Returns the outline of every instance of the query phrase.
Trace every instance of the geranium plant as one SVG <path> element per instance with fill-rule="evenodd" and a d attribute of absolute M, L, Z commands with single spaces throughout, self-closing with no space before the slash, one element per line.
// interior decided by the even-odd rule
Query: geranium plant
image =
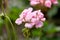
<path fill-rule="evenodd" d="M 28 37 L 32 37 L 35 36 L 33 37 L 38 36 L 42 36 L 40 35 L 42 31 L 41 28 L 45 27 L 43 26 L 46 19 L 44 16 L 43 12 L 40 10 L 42 9 L 38 10 L 40 9 L 36 10 L 35 10 L 31 7 L 28 8 L 23 10 L 23 12 L 19 15 L 19 19 L 18 17 L 15 22 L 17 25 L 22 25 L 20 24 L 24 23 L 24 28 L 22 30 L 25 37 L 30 38 Z M 52 4 L 53 4 L 57 5 L 58 3 L 58 1 L 56 0 L 30 0 L 30 5 L 34 7 L 34 6 L 39 5 L 46 8 L 51 8 Z M 44 10 L 43 8 L 42 10 Z"/>

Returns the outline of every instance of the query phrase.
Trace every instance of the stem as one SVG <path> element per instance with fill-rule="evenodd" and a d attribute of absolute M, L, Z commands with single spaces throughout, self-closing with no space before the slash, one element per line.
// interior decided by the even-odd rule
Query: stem
<path fill-rule="evenodd" d="M 4 12 L 3 2 L 2 1 L 1 8 L 2 12 Z"/>
<path fill-rule="evenodd" d="M 6 27 L 5 25 L 7 31 L 8 37 L 8 39 L 6 40 L 11 40 L 10 37 L 10 31 L 8 25 L 7 27 L 7 22 L 4 23 L 6 23 Z M 4 7 L 2 2 L 1 7 L 2 12 L 4 12 Z M 2 13 L 3 15 L 5 14 L 3 13 Z"/>
<path fill-rule="evenodd" d="M 8 34 L 8 39 L 7 40 L 12 40 L 10 39 L 12 37 L 10 36 L 10 30 L 9 30 L 9 27 L 7 26 L 7 22 L 6 22 L 6 26 L 5 26 L 7 31 L 7 34 Z M 6 20 L 7 21 L 7 20 Z"/>
<path fill-rule="evenodd" d="M 6 14 L 5 12 L 5 17 L 7 18 L 10 23 L 12 27 L 15 39 L 16 40 L 17 40 L 16 32 L 14 27 L 10 19 Z"/>
<path fill-rule="evenodd" d="M 3 0 L 7 3 L 5 4 L 6 6 L 6 11 L 4 9 L 3 2 L 1 6 L 2 10 L 2 11 L 4 15 L 8 20 L 10 23 L 13 30 L 13 32 L 15 40 L 17 40 L 16 32 L 14 27 L 10 19 L 7 15 L 6 12 L 9 12 L 8 11 L 8 5 L 7 7 L 8 3 L 8 0 Z M 7 34 L 8 32 L 8 37 L 10 37 L 10 31 L 8 26 L 7 25 L 6 23 Z M 10 40 L 10 38 L 8 39 Z"/>

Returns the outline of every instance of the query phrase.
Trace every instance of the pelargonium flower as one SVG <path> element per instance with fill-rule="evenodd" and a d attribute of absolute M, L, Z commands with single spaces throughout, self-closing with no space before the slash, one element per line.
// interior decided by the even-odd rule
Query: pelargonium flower
<path fill-rule="evenodd" d="M 43 26 L 43 22 L 44 22 L 46 18 L 44 18 L 44 14 L 40 11 L 42 10 L 39 10 L 33 11 L 33 8 L 29 7 L 31 8 L 25 9 L 23 11 L 19 16 L 20 17 L 16 19 L 15 23 L 19 25 L 22 24 L 23 21 L 25 24 L 26 29 L 27 28 L 31 28 L 36 27 L 34 28 L 39 28 Z"/>
<path fill-rule="evenodd" d="M 50 0 L 46 0 L 45 2 L 45 6 L 51 8 L 51 6 L 52 4 Z"/>
<path fill-rule="evenodd" d="M 58 1 L 56 0 L 30 0 L 30 5 L 34 6 L 38 4 L 43 5 L 46 7 L 51 8 L 52 3 L 53 4 L 57 5 L 55 4 L 58 4 Z"/>

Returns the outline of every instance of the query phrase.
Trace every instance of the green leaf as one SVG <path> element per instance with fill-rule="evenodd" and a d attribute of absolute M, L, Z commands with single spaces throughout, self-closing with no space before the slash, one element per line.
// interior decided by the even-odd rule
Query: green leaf
<path fill-rule="evenodd" d="M 40 36 L 42 35 L 41 29 L 39 28 L 37 29 L 32 29 L 31 32 L 33 37 Z"/>
<path fill-rule="evenodd" d="M 56 26 L 52 23 L 47 24 L 45 27 L 44 25 L 43 31 L 44 31 L 50 34 L 51 33 L 52 33 L 56 32 L 55 27 Z"/>

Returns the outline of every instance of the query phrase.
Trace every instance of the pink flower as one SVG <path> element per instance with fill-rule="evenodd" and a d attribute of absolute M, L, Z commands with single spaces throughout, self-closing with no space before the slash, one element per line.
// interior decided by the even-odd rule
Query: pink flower
<path fill-rule="evenodd" d="M 58 1 L 56 0 L 51 0 L 53 4 L 58 4 Z"/>
<path fill-rule="evenodd" d="M 46 0 L 45 2 L 45 6 L 49 8 L 51 8 L 52 3 L 51 2 L 50 0 Z"/>
<path fill-rule="evenodd" d="M 30 0 L 30 5 L 33 6 L 38 5 L 36 4 L 41 5 L 42 5 L 46 7 L 51 8 L 51 5 L 54 4 L 58 4 L 58 1 L 56 0 Z"/>
<path fill-rule="evenodd" d="M 38 5 L 36 4 L 40 4 L 38 3 L 40 2 L 32 1 L 29 3 L 33 6 Z"/>
<path fill-rule="evenodd" d="M 25 23 L 25 27 L 28 28 L 32 28 L 34 26 L 30 23 Z"/>
<path fill-rule="evenodd" d="M 22 15 L 18 15 L 21 16 L 14 22 L 19 25 L 20 24 L 22 24 L 22 22 L 25 22 L 25 27 L 27 28 L 31 28 L 35 26 L 37 28 L 39 28 L 43 26 L 43 22 L 45 21 L 44 14 L 40 11 L 42 10 L 39 10 L 33 11 L 33 8 L 30 7 L 30 8 L 23 10 L 24 11 L 20 14 Z"/>

